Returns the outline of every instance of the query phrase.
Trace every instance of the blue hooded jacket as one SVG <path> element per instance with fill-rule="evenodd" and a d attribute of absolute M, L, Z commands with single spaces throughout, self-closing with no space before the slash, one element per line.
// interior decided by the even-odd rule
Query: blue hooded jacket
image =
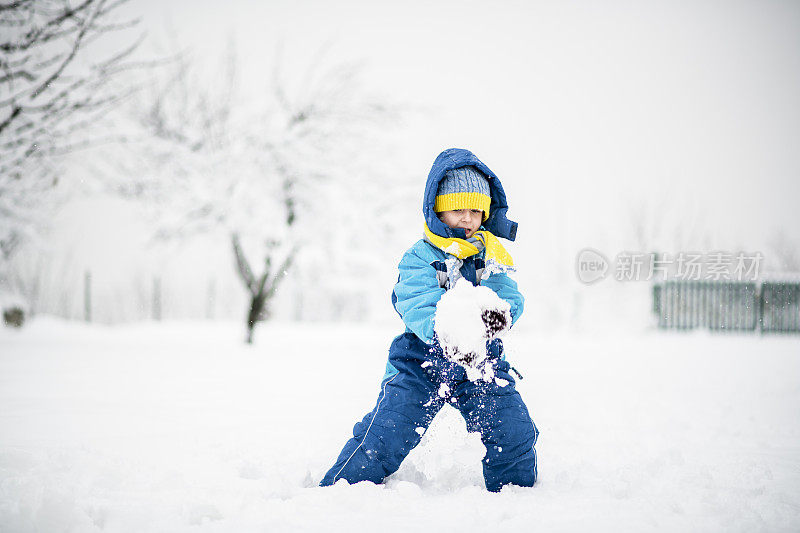
<path fill-rule="evenodd" d="M 421 238 L 406 252 L 399 263 L 399 277 L 392 294 L 392 303 L 405 324 L 407 332 L 411 332 L 427 344 L 434 344 L 434 317 L 437 303 L 445 291 L 447 276 L 446 259 L 449 255 Z M 508 207 L 505 193 L 498 177 L 469 150 L 452 148 L 441 153 L 436 159 L 427 178 L 423 203 L 423 214 L 430 231 L 445 238 L 467 238 L 464 228 L 450 228 L 439 219 L 434 210 L 435 199 L 439 183 L 449 170 L 471 165 L 483 172 L 490 184 L 491 201 L 489 216 L 482 227 L 497 236 L 513 241 L 516 236 L 518 224 L 505 217 Z M 482 279 L 485 251 L 464 260 L 460 270 L 461 275 L 475 285 L 482 285 L 490 288 L 511 305 L 512 324 L 516 322 L 523 310 L 524 299 L 517 288 L 517 284 L 504 273 L 492 273 L 486 279 Z"/>

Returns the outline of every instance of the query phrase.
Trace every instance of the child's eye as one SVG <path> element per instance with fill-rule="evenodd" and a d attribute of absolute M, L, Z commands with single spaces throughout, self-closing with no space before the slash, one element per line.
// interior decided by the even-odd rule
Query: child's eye
<path fill-rule="evenodd" d="M 482 213 L 482 210 L 473 209 L 470 211 L 474 214 L 477 214 Z"/>

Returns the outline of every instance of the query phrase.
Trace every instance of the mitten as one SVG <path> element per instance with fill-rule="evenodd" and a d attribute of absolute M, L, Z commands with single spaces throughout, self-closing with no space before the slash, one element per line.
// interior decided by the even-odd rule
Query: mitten
<path fill-rule="evenodd" d="M 477 358 L 477 354 L 473 352 L 464 353 L 460 351 L 456 348 L 452 348 L 450 356 L 453 361 L 460 364 L 470 366 Z"/>
<path fill-rule="evenodd" d="M 501 333 L 510 328 L 511 322 L 509 313 L 495 309 L 488 309 L 483 311 L 481 317 L 486 329 L 486 336 L 488 339 L 492 339 L 496 337 Z"/>
<path fill-rule="evenodd" d="M 477 354 L 474 352 L 463 352 L 456 346 L 441 343 L 439 336 L 435 332 L 434 337 L 434 344 L 440 349 L 447 360 L 464 365 L 471 365 L 477 358 Z"/>

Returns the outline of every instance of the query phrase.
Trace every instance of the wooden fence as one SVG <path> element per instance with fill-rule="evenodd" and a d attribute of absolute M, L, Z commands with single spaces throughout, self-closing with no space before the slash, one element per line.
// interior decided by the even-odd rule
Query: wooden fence
<path fill-rule="evenodd" d="M 705 328 L 715 331 L 733 331 L 771 333 L 800 333 L 800 281 L 704 281 L 670 280 L 657 283 L 653 287 L 653 311 L 657 318 L 659 328 L 686 330 L 698 328 Z"/>

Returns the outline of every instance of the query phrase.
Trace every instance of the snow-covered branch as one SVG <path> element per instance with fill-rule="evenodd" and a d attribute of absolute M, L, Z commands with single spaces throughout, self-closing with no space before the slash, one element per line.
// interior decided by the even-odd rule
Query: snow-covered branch
<path fill-rule="evenodd" d="M 115 10 L 128 0 L 82 0 L 40 0 L 7 3 L 0 6 L 0 25 L 3 29 L 0 41 L 0 174 L 0 193 L 4 206 L 0 208 L 0 253 L 7 260 L 19 243 L 36 232 L 50 211 L 45 209 L 47 196 L 60 180 L 55 158 L 69 151 L 92 145 L 95 138 L 108 138 L 108 133 L 99 130 L 100 120 L 131 93 L 131 89 L 114 87 L 113 83 L 119 72 L 141 65 L 128 62 L 142 40 L 137 40 L 121 49 L 110 49 L 100 61 L 89 61 L 88 44 L 109 33 L 129 30 L 137 21 L 117 20 Z"/>

